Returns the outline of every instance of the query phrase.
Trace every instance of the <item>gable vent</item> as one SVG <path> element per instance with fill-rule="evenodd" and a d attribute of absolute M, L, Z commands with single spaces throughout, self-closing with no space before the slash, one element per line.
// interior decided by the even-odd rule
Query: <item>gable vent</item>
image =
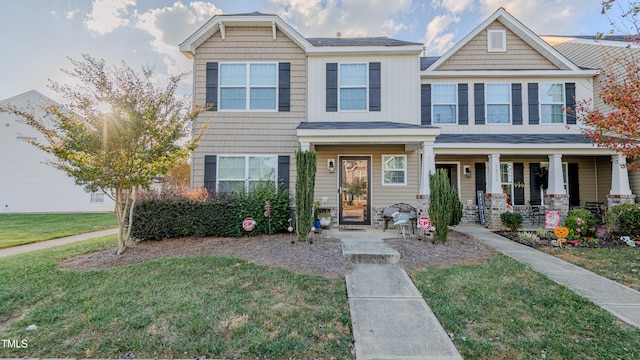
<path fill-rule="evenodd" d="M 487 48 L 488 52 L 506 52 L 506 30 L 487 30 Z"/>

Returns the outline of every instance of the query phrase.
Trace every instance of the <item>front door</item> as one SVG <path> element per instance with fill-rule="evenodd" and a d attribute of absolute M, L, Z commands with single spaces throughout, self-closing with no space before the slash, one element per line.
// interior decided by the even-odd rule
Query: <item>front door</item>
<path fill-rule="evenodd" d="M 341 225 L 370 225 L 370 181 L 371 173 L 370 158 L 361 156 L 347 156 L 339 158 L 339 176 L 340 182 L 339 187 L 340 199 L 339 208 L 340 206 L 339 219 Z"/>

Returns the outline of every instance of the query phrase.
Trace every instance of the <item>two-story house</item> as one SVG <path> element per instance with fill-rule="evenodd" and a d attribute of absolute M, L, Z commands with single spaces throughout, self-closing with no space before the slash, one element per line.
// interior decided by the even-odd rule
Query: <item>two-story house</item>
<path fill-rule="evenodd" d="M 579 133 L 577 120 L 564 108 L 592 96 L 595 70 L 579 68 L 501 8 L 440 58 L 421 58 L 422 44 L 383 38 L 305 38 L 277 16 L 257 13 L 215 16 L 180 45 L 181 52 L 194 60 L 194 102 L 209 107 L 200 120 L 211 123 L 192 159 L 192 185 L 215 191 L 231 191 L 264 179 L 289 185 L 295 183 L 295 149 L 314 149 L 319 155 L 315 194 L 322 207 L 331 208 L 339 225 L 381 226 L 384 207 L 399 202 L 415 204 L 421 214 L 426 212 L 430 193 L 428 175 L 440 167 L 448 170 L 452 185 L 459 190 L 469 222 L 478 220 L 478 191 L 482 191 L 489 226 L 496 226 L 509 201 L 520 213 L 543 203 L 549 208 L 567 212 L 569 207 L 606 199 L 607 194 L 622 196 L 621 201 L 631 200 L 626 169 L 611 163 L 625 160 L 606 149 L 596 148 Z"/>

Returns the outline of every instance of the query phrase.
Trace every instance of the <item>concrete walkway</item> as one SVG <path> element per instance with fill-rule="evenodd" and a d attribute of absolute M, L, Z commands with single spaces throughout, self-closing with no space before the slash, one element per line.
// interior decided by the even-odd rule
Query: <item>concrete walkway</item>
<path fill-rule="evenodd" d="M 528 265 L 538 272 L 548 277 L 559 284 L 566 286 L 577 294 L 590 300 L 623 321 L 633 326 L 640 327 L 640 292 L 555 257 L 521 244 L 512 241 L 493 233 L 481 225 L 458 225 L 453 229 L 473 236 L 493 247 L 498 251 L 518 261 Z"/>
<path fill-rule="evenodd" d="M 50 240 L 2 249 L 0 249 L 0 258 L 11 256 L 13 255 L 25 253 L 41 249 L 44 249 L 90 239 L 93 238 L 100 237 L 108 235 L 117 234 L 117 228 L 113 229 L 110 229 L 76 235 Z"/>
<path fill-rule="evenodd" d="M 393 231 L 384 233 L 379 230 L 368 229 L 367 231 L 339 231 L 333 235 L 341 239 L 344 256 L 355 264 L 353 271 L 346 275 L 346 281 L 352 322 L 356 356 L 357 360 L 380 359 L 463 359 L 419 292 L 405 271 L 395 265 L 400 259 L 399 253 L 388 246 L 382 239 L 395 236 Z"/>

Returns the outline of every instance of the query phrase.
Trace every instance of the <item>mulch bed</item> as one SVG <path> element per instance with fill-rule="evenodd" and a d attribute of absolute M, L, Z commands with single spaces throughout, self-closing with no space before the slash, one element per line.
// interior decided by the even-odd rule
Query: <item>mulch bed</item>
<path fill-rule="evenodd" d="M 597 239 L 597 241 L 580 240 L 581 245 L 573 245 L 568 243 L 567 246 L 575 246 L 589 248 L 602 248 L 625 247 L 629 247 L 626 243 L 621 240 L 619 234 L 608 233 L 604 239 Z M 496 233 L 504 237 L 521 244 L 535 248 L 544 247 L 553 247 L 553 241 L 557 239 L 556 237 L 552 237 L 540 238 L 534 241 L 530 240 L 525 240 L 518 238 L 517 233 L 513 233 L 509 231 L 497 231 Z"/>
<path fill-rule="evenodd" d="M 124 254 L 117 256 L 113 247 L 67 259 L 59 263 L 62 269 L 88 270 L 101 269 L 127 265 L 164 258 L 177 258 L 202 255 L 214 255 L 241 258 L 256 264 L 282 267 L 295 272 L 318 275 L 331 278 L 342 277 L 352 269 L 351 263 L 343 258 L 340 239 L 317 239 L 312 243 L 292 242 L 293 238 L 288 233 L 287 234 L 261 235 L 237 238 L 221 238 L 217 237 L 197 238 L 193 237 L 152 241 L 141 241 L 130 245 Z M 400 266 L 406 270 L 411 271 L 427 266 L 435 266 L 448 267 L 463 264 L 474 264 L 486 261 L 495 254 L 495 250 L 471 236 L 451 230 L 446 244 L 433 244 L 429 241 L 420 241 L 415 238 L 393 238 L 384 240 L 401 254 Z"/>

